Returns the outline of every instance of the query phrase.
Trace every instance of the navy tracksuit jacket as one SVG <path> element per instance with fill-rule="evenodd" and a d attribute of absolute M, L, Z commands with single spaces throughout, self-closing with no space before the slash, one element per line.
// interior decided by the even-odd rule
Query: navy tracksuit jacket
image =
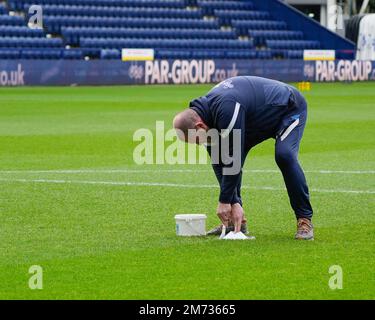
<path fill-rule="evenodd" d="M 288 193 L 291 205 L 297 217 L 305 217 L 311 219 L 313 212 L 310 202 L 308 189 L 305 177 L 298 161 L 298 152 L 306 121 L 307 113 L 307 104 L 302 95 L 293 87 L 277 81 L 264 78 L 249 76 L 241 76 L 228 79 L 214 87 L 207 95 L 194 100 L 190 104 L 190 108 L 196 111 L 208 127 L 220 130 L 226 130 L 241 129 L 241 163 L 242 167 L 247 154 L 252 147 L 271 137 L 276 139 L 275 150 L 275 159 L 282 173 Z M 241 185 L 242 169 L 238 174 L 230 175 L 223 174 L 223 169 L 226 165 L 220 163 L 212 165 L 220 185 L 220 194 L 219 201 L 225 203 L 241 203 Z M 211 147 L 207 145 L 207 150 L 211 155 Z"/>

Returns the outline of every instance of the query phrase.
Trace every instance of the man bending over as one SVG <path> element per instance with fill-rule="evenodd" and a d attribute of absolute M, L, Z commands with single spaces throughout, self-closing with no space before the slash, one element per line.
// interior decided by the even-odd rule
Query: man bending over
<path fill-rule="evenodd" d="M 220 193 L 217 214 L 227 231 L 242 232 L 247 233 L 246 221 L 242 207 L 241 192 L 242 169 L 246 156 L 252 147 L 270 138 L 275 138 L 275 160 L 282 173 L 292 208 L 297 220 L 297 231 L 295 235 L 296 239 L 312 240 L 314 236 L 311 220 L 313 213 L 309 198 L 309 192 L 304 173 L 298 161 L 298 152 L 307 117 L 307 105 L 303 96 L 293 87 L 277 81 L 253 76 L 239 76 L 227 80 L 217 85 L 204 96 L 191 101 L 189 108 L 176 115 L 173 124 L 180 139 L 186 142 L 205 144 L 211 157 L 212 166 L 220 186 Z M 208 234 L 220 234 L 222 226 L 212 229 Z"/>

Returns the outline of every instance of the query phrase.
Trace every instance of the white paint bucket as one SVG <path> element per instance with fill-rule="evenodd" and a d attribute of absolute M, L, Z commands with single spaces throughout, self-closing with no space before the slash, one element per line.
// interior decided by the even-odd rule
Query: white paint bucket
<path fill-rule="evenodd" d="M 176 225 L 176 234 L 179 236 L 201 236 L 206 235 L 206 222 L 207 216 L 204 214 L 179 214 L 175 215 Z"/>

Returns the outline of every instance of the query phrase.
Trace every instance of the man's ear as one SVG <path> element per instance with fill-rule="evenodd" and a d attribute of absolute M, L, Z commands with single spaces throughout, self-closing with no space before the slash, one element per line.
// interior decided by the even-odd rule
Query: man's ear
<path fill-rule="evenodd" d="M 207 131 L 209 129 L 207 125 L 202 121 L 198 121 L 195 125 L 195 130 L 203 129 L 203 130 Z"/>

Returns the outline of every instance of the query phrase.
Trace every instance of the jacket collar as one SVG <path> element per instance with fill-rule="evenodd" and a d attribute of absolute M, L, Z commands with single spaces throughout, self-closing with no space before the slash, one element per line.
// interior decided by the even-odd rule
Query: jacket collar
<path fill-rule="evenodd" d="M 213 128 L 212 117 L 211 111 L 208 105 L 208 101 L 206 97 L 204 96 L 199 98 L 198 98 L 191 101 L 189 107 L 190 108 L 197 112 L 204 122 L 209 128 Z"/>

